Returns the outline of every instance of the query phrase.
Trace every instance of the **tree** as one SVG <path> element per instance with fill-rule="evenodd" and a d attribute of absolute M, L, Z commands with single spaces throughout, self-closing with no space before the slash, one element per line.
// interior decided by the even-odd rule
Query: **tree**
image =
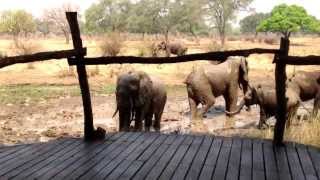
<path fill-rule="evenodd" d="M 41 33 L 41 35 L 42 33 L 44 37 L 48 35 L 50 32 L 50 22 L 47 21 L 43 19 L 35 19 L 36 27 L 37 31 Z"/>
<path fill-rule="evenodd" d="M 7 11 L 1 12 L 0 31 L 3 32 L 11 34 L 15 38 L 22 34 L 26 36 L 29 33 L 35 32 L 36 28 L 36 25 L 33 16 L 29 13 L 23 10 L 11 10 Z"/>
<path fill-rule="evenodd" d="M 71 4 L 64 4 L 60 7 L 48 9 L 44 11 L 44 15 L 43 17 L 44 21 L 48 22 L 55 25 L 57 30 L 61 32 L 64 36 L 66 41 L 66 44 L 69 44 L 70 38 L 69 33 L 70 35 L 70 31 L 68 23 L 66 17 L 65 12 L 68 11 L 78 11 L 79 8 Z"/>
<path fill-rule="evenodd" d="M 90 6 L 85 12 L 85 27 L 87 32 L 90 33 L 95 33 L 115 31 L 125 31 L 127 27 L 127 20 L 130 15 L 131 1 L 129 0 L 101 0 L 97 3 Z"/>
<path fill-rule="evenodd" d="M 213 27 L 218 30 L 217 31 L 220 37 L 221 45 L 224 46 L 225 42 L 226 28 L 232 19 L 233 20 L 235 17 L 235 13 L 240 10 L 246 10 L 247 6 L 253 1 L 251 0 L 206 0 L 208 1 L 207 6 L 208 13 L 207 11 L 207 13 L 210 21 L 213 25 Z"/>
<path fill-rule="evenodd" d="M 270 16 L 269 14 L 261 13 L 254 13 L 254 14 L 247 16 L 243 19 L 240 22 L 240 31 L 243 33 L 257 33 L 256 29 L 261 22 L 263 20 L 269 17 Z"/>
<path fill-rule="evenodd" d="M 284 37 L 288 39 L 290 37 L 291 33 L 296 32 L 303 30 L 310 31 L 318 31 L 319 29 L 319 23 L 314 17 L 309 15 L 303 7 L 295 5 L 291 5 L 289 6 L 285 4 L 281 4 L 273 8 L 271 12 L 271 16 L 260 23 L 258 27 L 257 26 L 257 31 L 268 32 L 266 31 L 273 32 L 280 32 Z"/>

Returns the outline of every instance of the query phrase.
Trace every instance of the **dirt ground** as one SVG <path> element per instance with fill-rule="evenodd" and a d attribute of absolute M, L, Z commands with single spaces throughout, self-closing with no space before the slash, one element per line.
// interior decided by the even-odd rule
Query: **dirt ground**
<path fill-rule="evenodd" d="M 114 84 L 116 75 L 120 71 L 124 71 L 130 69 L 140 69 L 160 78 L 171 88 L 168 94 L 168 98 L 161 124 L 161 131 L 167 133 L 188 133 L 192 132 L 203 133 L 208 133 L 225 136 L 247 136 L 248 132 L 257 131 L 256 127 L 259 117 L 259 108 L 254 106 L 250 112 L 244 110 L 232 119 L 226 119 L 224 112 L 224 101 L 222 97 L 218 98 L 215 106 L 211 108 L 199 129 L 195 129 L 191 128 L 189 107 L 187 99 L 187 95 L 182 83 L 184 79 L 194 66 L 201 66 L 210 64 L 208 61 L 192 63 L 182 63 L 171 65 L 124 65 L 100 66 L 99 75 L 89 77 L 90 86 L 94 89 L 98 87 L 102 87 L 108 84 Z M 83 136 L 83 111 L 81 96 L 77 95 L 72 96 L 66 95 L 62 95 L 56 98 L 51 98 L 36 102 L 29 102 L 28 98 L 21 103 L 0 103 L 0 146 L 9 144 L 39 142 L 66 136 L 79 137 Z M 66 71 L 67 64 L 64 59 L 63 61 L 51 61 L 35 63 L 33 68 L 27 68 L 27 65 L 15 65 L 0 70 L 0 86 L 15 85 L 35 85 L 77 85 L 77 77 L 62 74 Z M 105 129 L 109 132 L 117 130 L 117 118 L 111 118 L 115 108 L 115 98 L 113 93 L 96 93 L 95 90 L 92 94 L 92 101 L 95 127 L 99 126 Z M 271 62 L 274 56 L 266 55 L 253 55 L 248 58 L 250 70 L 249 77 L 252 84 L 260 84 L 269 88 L 273 86 L 274 72 L 274 67 Z M 320 42 L 320 38 L 315 39 L 311 38 L 304 41 L 298 38 L 293 41 L 298 46 L 293 46 L 291 50 L 293 55 L 300 55 L 315 54 L 320 51 L 320 48 L 314 49 L 313 44 L 316 40 Z M 198 45 L 189 42 L 190 48 L 189 53 L 206 51 L 206 43 Z M 94 42 L 84 42 L 88 47 L 89 55 L 93 56 L 98 55 L 98 50 Z M 247 43 L 245 48 L 259 47 L 278 48 L 278 44 L 272 45 L 252 43 Z M 68 48 L 68 45 L 58 46 L 62 41 L 53 41 L 49 49 L 59 49 Z M 124 54 L 134 54 L 130 49 L 137 43 L 129 41 L 126 45 Z M 240 49 L 243 42 L 229 42 L 230 47 L 236 49 Z M 8 48 L 9 42 L 0 40 L 0 49 Z M 318 69 L 315 67 L 299 68 L 294 71 L 302 69 L 307 70 Z M 307 102 L 305 106 L 311 108 L 313 102 Z M 288 67 L 288 73 L 293 72 L 294 67 Z M 94 71 L 94 67 L 89 67 L 89 74 Z"/>

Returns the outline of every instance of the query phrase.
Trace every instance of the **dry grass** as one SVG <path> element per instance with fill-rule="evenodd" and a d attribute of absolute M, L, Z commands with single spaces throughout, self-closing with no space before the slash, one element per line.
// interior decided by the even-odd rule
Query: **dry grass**
<path fill-rule="evenodd" d="M 110 33 L 105 36 L 103 41 L 100 46 L 101 51 L 103 56 L 117 56 L 120 52 L 123 46 L 124 40 L 119 33 Z"/>

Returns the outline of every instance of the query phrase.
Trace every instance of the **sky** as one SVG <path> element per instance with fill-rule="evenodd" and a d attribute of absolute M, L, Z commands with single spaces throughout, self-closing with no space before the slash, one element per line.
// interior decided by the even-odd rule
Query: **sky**
<path fill-rule="evenodd" d="M 37 17 L 41 16 L 44 9 L 52 8 L 61 6 L 62 4 L 69 3 L 74 4 L 80 7 L 80 11 L 82 12 L 89 7 L 93 3 L 99 0 L 0 0 L 0 10 L 15 9 L 24 9 L 32 14 Z M 320 19 L 320 0 L 254 0 L 250 6 L 256 10 L 256 12 L 270 12 L 274 6 L 283 3 L 292 4 L 296 4 L 302 6 L 306 9 L 308 13 Z M 238 20 L 239 20 L 249 14 L 248 13 L 242 12 L 238 14 Z"/>

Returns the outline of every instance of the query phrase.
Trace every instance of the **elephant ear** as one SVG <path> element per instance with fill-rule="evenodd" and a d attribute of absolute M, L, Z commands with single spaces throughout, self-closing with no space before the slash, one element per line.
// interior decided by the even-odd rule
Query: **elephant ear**
<path fill-rule="evenodd" d="M 241 56 L 240 63 L 240 74 L 243 79 L 248 82 L 249 81 L 248 76 L 248 70 L 249 72 L 248 64 L 246 58 L 242 57 Z"/>

